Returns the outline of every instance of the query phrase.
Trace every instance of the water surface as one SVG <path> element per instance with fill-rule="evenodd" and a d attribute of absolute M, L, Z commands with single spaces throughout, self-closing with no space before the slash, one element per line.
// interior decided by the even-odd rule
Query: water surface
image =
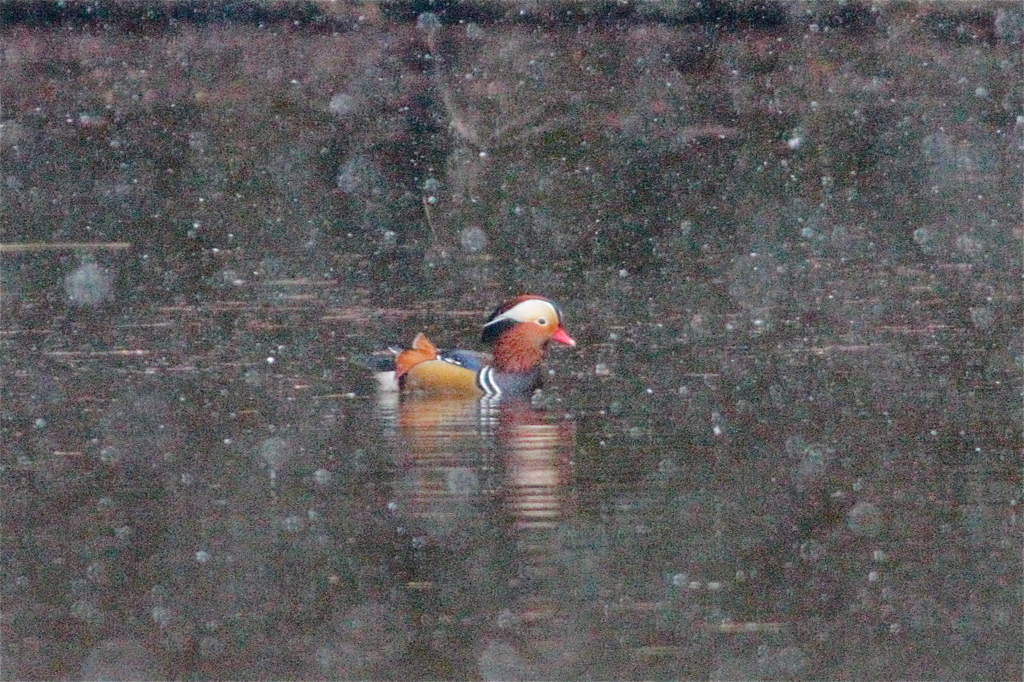
<path fill-rule="evenodd" d="M 618 3 L 448 4 L 423 14 L 421 4 L 5 3 L 1 11 L 0 321 L 3 679 L 103 679 L 1020 679 L 1021 639 L 1021 239 L 1024 14 L 1018 4 Z M 551 349 L 545 391 L 529 406 L 384 397 L 353 358 L 426 332 L 443 347 L 473 346 L 483 320 L 500 301 L 527 290 L 557 299 L 578 347 Z"/>

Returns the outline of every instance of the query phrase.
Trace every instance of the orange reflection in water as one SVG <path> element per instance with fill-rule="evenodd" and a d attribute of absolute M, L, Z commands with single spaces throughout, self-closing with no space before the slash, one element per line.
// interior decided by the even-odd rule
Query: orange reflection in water
<path fill-rule="evenodd" d="M 496 403 L 490 401 L 405 397 L 398 403 L 381 409 L 381 413 L 394 440 L 401 470 L 401 503 L 407 513 L 420 518 L 451 514 L 457 518 L 466 500 L 494 496 L 504 499 L 516 527 L 521 529 L 553 527 L 565 514 L 566 487 L 571 475 L 571 455 L 575 429 L 573 424 L 522 402 Z"/>
<path fill-rule="evenodd" d="M 576 426 L 559 415 L 535 409 L 526 403 L 499 403 L 412 398 L 405 396 L 383 415 L 396 451 L 396 514 L 413 538 L 414 546 L 443 550 L 426 556 L 416 567 L 410 587 L 415 589 L 426 622 L 439 618 L 479 624 L 490 634 L 481 641 L 480 666 L 487 671 L 501 659 L 499 678 L 541 678 L 552 674 L 533 669 L 531 661 L 550 660 L 571 668 L 581 639 L 568 638 L 578 605 L 565 601 L 571 592 L 564 569 L 566 529 L 573 525 L 572 463 Z"/>
<path fill-rule="evenodd" d="M 566 491 L 571 475 L 571 459 L 574 430 L 570 422 L 544 420 L 542 415 L 528 406 L 515 404 L 502 407 L 499 422 L 499 442 L 504 449 L 508 499 L 517 527 L 525 529 L 551 528 L 560 520 L 565 512 Z"/>

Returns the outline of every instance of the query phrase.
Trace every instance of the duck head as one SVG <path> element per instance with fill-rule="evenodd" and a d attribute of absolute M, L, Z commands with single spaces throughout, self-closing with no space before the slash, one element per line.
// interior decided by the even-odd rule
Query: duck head
<path fill-rule="evenodd" d="M 485 325 L 481 337 L 483 342 L 493 344 L 493 366 L 500 372 L 526 372 L 537 368 L 543 359 L 546 348 L 551 341 L 571 346 L 577 345 L 563 328 L 561 310 L 554 302 L 542 297 L 533 295 L 522 295 L 507 302 L 494 311 Z"/>

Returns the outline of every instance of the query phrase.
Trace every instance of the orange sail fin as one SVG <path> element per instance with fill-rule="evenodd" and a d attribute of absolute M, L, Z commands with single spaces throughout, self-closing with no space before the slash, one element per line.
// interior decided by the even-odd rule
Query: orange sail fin
<path fill-rule="evenodd" d="M 436 346 L 421 332 L 414 339 L 411 348 L 405 349 L 396 356 L 395 363 L 396 380 L 400 380 L 413 367 L 425 361 L 434 360 L 438 358 Z"/>

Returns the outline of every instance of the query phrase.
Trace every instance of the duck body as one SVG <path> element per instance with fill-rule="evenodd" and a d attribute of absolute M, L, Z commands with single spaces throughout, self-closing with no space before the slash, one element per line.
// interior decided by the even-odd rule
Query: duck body
<path fill-rule="evenodd" d="M 440 350 L 423 334 L 418 334 L 409 348 L 394 351 L 394 377 L 401 391 L 455 397 L 484 397 L 494 399 L 528 399 L 542 383 L 541 365 L 550 341 L 575 347 L 575 342 L 563 329 L 561 311 L 554 302 L 540 296 L 522 295 L 496 308 L 484 326 L 481 339 L 492 346 L 492 353 L 486 353 L 468 350 Z"/>

